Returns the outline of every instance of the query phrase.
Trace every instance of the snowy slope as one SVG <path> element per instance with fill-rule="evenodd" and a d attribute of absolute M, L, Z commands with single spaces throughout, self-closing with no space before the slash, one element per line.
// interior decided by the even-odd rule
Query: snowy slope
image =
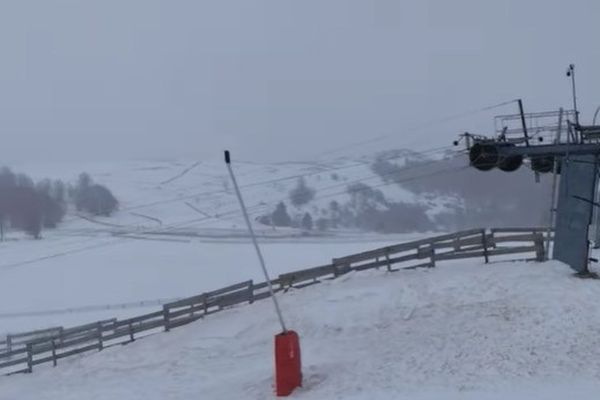
<path fill-rule="evenodd" d="M 110 218 L 81 219 L 72 209 L 58 229 L 44 231 L 42 240 L 31 240 L 19 232 L 7 232 L 8 240 L 0 245 L 0 335 L 51 326 L 80 324 L 100 319 L 136 315 L 146 311 L 143 307 L 82 313 L 62 313 L 38 316 L 6 317 L 14 314 L 108 305 L 149 300 L 152 307 L 158 300 L 186 297 L 248 279 L 261 279 L 236 199 L 232 190 L 224 163 L 220 160 L 196 162 L 197 161 L 142 161 L 78 164 L 63 163 L 25 164 L 11 166 L 15 172 L 23 172 L 38 180 L 47 177 L 74 182 L 81 171 L 89 172 L 96 182 L 107 185 L 121 201 L 121 210 Z M 340 158 L 323 163 L 258 164 L 237 161 L 234 166 L 248 205 L 255 216 L 271 211 L 277 202 L 287 197 L 301 175 L 306 177 L 307 184 L 317 190 L 317 197 L 306 210 L 325 208 L 333 198 L 346 202 L 348 195 L 344 193 L 347 183 L 358 181 L 374 185 L 383 182 L 370 171 L 371 156 L 351 159 Z M 275 274 L 327 263 L 331 258 L 417 238 L 422 234 L 384 235 L 347 230 L 305 233 L 297 229 L 269 227 L 256 223 L 270 267 Z M 395 185 L 380 187 L 394 201 L 420 202 L 426 201 Z"/>
<path fill-rule="evenodd" d="M 11 266 L 0 269 L 0 334 L 61 325 L 70 326 L 108 318 L 140 315 L 146 310 L 138 308 L 81 313 L 67 313 L 55 315 L 3 318 L 2 313 L 18 313 L 130 302 L 146 300 L 184 298 L 249 279 L 264 281 L 253 248 L 249 243 L 192 241 L 183 243 L 117 239 L 88 239 L 87 246 L 101 246 L 80 252 L 39 261 L 32 264 Z M 406 235 L 402 237 L 336 241 L 324 241 L 298 240 L 294 243 L 287 241 L 263 243 L 262 247 L 266 260 L 273 275 L 330 262 L 332 258 L 409 239 L 415 235 Z M 81 244 L 67 244 L 81 239 L 50 238 L 40 241 L 23 241 L 0 245 L 3 252 L 2 264 L 7 265 L 12 260 L 30 259 L 47 254 L 60 254 L 58 249 L 80 248 Z"/>
<path fill-rule="evenodd" d="M 486 265 L 463 261 L 444 264 L 434 269 L 388 273 L 377 271 L 350 274 L 339 279 L 285 294 L 280 297 L 289 325 L 299 332 L 302 342 L 305 383 L 291 398 L 310 399 L 561 399 L 566 398 L 595 399 L 600 388 L 600 348 L 597 341 L 600 328 L 600 309 L 596 307 L 600 289 L 597 281 L 574 278 L 567 267 L 559 263 L 498 263 Z M 279 329 L 268 300 L 251 305 L 238 307 L 176 330 L 146 338 L 124 347 L 119 346 L 77 359 L 62 360 L 58 368 L 38 368 L 33 374 L 0 378 L 0 399 L 42 400 L 97 399 L 272 399 L 272 336 Z"/>
<path fill-rule="evenodd" d="M 78 235 L 105 232 L 132 232 L 147 230 L 184 232 L 221 237 L 244 229 L 243 223 L 225 166 L 221 160 L 207 161 L 178 161 L 145 161 L 110 163 L 75 164 L 63 163 L 37 165 L 27 164 L 12 166 L 15 171 L 24 172 L 38 179 L 48 177 L 74 182 L 80 172 L 87 171 L 97 183 L 106 184 L 115 194 L 120 201 L 122 211 L 110 218 L 96 218 L 97 223 L 82 220 L 71 215 L 61 229 L 66 234 Z M 391 201 L 425 204 L 435 212 L 444 211 L 443 205 L 457 200 L 443 197 L 435 199 L 425 199 L 397 185 L 382 185 L 383 181 L 369 168 L 375 157 L 364 157 L 357 159 L 338 158 L 327 162 L 306 162 L 271 164 L 260 164 L 241 162 L 234 163 L 234 168 L 252 216 L 256 217 L 272 212 L 279 201 L 286 201 L 292 216 L 309 211 L 316 219 L 328 206 L 333 199 L 343 203 L 350 199 L 346 191 L 349 184 L 360 182 L 378 188 Z M 288 196 L 291 189 L 295 187 L 301 175 L 308 185 L 316 191 L 316 198 L 305 206 L 298 209 L 290 206 Z M 393 160 L 400 165 L 413 153 L 407 151 L 406 157 L 401 153 Z M 421 170 L 417 166 L 406 173 L 418 176 Z M 271 228 L 256 224 L 259 230 L 270 232 Z M 218 230 L 225 230 L 221 235 Z"/>

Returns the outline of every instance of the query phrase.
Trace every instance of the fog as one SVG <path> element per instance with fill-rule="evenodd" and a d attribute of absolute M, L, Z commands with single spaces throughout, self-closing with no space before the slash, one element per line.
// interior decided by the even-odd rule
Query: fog
<path fill-rule="evenodd" d="M 600 101 L 599 4 L 597 0 L 478 1 L 318 0 L 288 1 L 283 0 L 177 1 L 138 0 L 118 1 L 18 0 L 0 4 L 0 157 L 4 162 L 38 160 L 102 160 L 191 157 L 196 159 L 218 156 L 223 148 L 231 148 L 240 158 L 265 162 L 313 158 L 318 154 L 375 138 L 373 150 L 394 147 L 426 148 L 449 144 L 459 132 L 491 130 L 493 114 L 517 112 L 513 105 L 435 125 L 431 121 L 522 96 L 528 112 L 570 106 L 570 83 L 563 74 L 569 62 L 577 65 L 578 92 L 583 121 L 589 120 Z"/>

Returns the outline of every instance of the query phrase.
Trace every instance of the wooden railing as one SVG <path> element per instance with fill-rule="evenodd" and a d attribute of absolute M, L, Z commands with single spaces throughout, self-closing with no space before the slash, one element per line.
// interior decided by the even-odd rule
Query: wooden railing
<path fill-rule="evenodd" d="M 95 322 L 70 328 L 57 327 L 23 333 L 7 335 L 6 340 L 0 341 L 0 372 L 6 374 L 32 372 L 34 366 L 46 363 L 56 366 L 60 359 L 90 351 L 100 351 L 106 347 L 131 342 L 141 337 L 185 325 L 228 307 L 244 303 L 252 303 L 270 296 L 266 282 L 256 284 L 250 280 L 192 297 L 164 304 L 161 310 L 122 320 L 112 319 Z M 430 268 L 443 261 L 482 257 L 487 264 L 492 257 L 522 254 L 529 260 L 543 261 L 546 228 L 500 228 L 488 230 L 480 229 L 467 230 L 380 248 L 333 259 L 331 264 L 299 270 L 281 275 L 272 281 L 276 293 L 293 287 L 299 288 L 318 283 L 323 279 L 332 279 L 353 271 L 384 268 L 391 272 L 401 269 Z"/>

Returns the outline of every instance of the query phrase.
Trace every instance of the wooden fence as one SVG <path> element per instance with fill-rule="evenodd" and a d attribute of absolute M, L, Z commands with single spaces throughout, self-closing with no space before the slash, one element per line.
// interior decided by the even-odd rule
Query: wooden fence
<path fill-rule="evenodd" d="M 266 282 L 256 284 L 250 280 L 209 292 L 165 304 L 161 310 L 122 320 L 112 319 L 95 322 L 70 328 L 56 327 L 24 333 L 7 335 L 5 340 L 0 341 L 0 373 L 7 374 L 32 372 L 34 366 L 46 363 L 56 366 L 60 359 L 91 351 L 100 351 L 108 346 L 128 343 L 144 336 L 182 326 L 229 307 L 244 303 L 252 303 L 270 296 Z M 479 229 L 467 230 L 380 248 L 335 259 L 329 264 L 282 274 L 272 281 L 275 292 L 287 290 L 291 287 L 299 288 L 318 283 L 323 279 L 334 279 L 349 272 L 383 268 L 391 272 L 401 269 L 430 268 L 443 261 L 482 257 L 487 264 L 492 257 L 507 256 L 522 254 L 526 260 L 544 261 L 545 228 L 499 228 L 489 230 Z"/>

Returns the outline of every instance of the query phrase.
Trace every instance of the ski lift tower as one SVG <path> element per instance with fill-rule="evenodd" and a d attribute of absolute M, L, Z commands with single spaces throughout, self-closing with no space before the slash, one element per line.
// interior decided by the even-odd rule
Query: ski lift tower
<path fill-rule="evenodd" d="M 552 258 L 565 262 L 579 274 L 583 276 L 589 275 L 590 249 L 589 235 L 594 205 L 600 206 L 595 200 L 600 152 L 600 125 L 580 125 L 577 109 L 524 114 L 522 100 L 517 100 L 520 113 L 495 117 L 495 134 L 489 137 L 467 133 L 461 135 L 465 141 L 469 153 L 470 165 L 478 170 L 487 171 L 496 168 L 506 172 L 514 172 L 524 164 L 530 167 L 538 179 L 540 174 L 553 173 L 554 179 L 551 211 L 556 211 L 549 228 L 554 228 L 554 242 Z M 558 198 L 554 208 L 555 189 L 558 181 Z M 573 65 L 569 72 L 574 73 Z"/>

